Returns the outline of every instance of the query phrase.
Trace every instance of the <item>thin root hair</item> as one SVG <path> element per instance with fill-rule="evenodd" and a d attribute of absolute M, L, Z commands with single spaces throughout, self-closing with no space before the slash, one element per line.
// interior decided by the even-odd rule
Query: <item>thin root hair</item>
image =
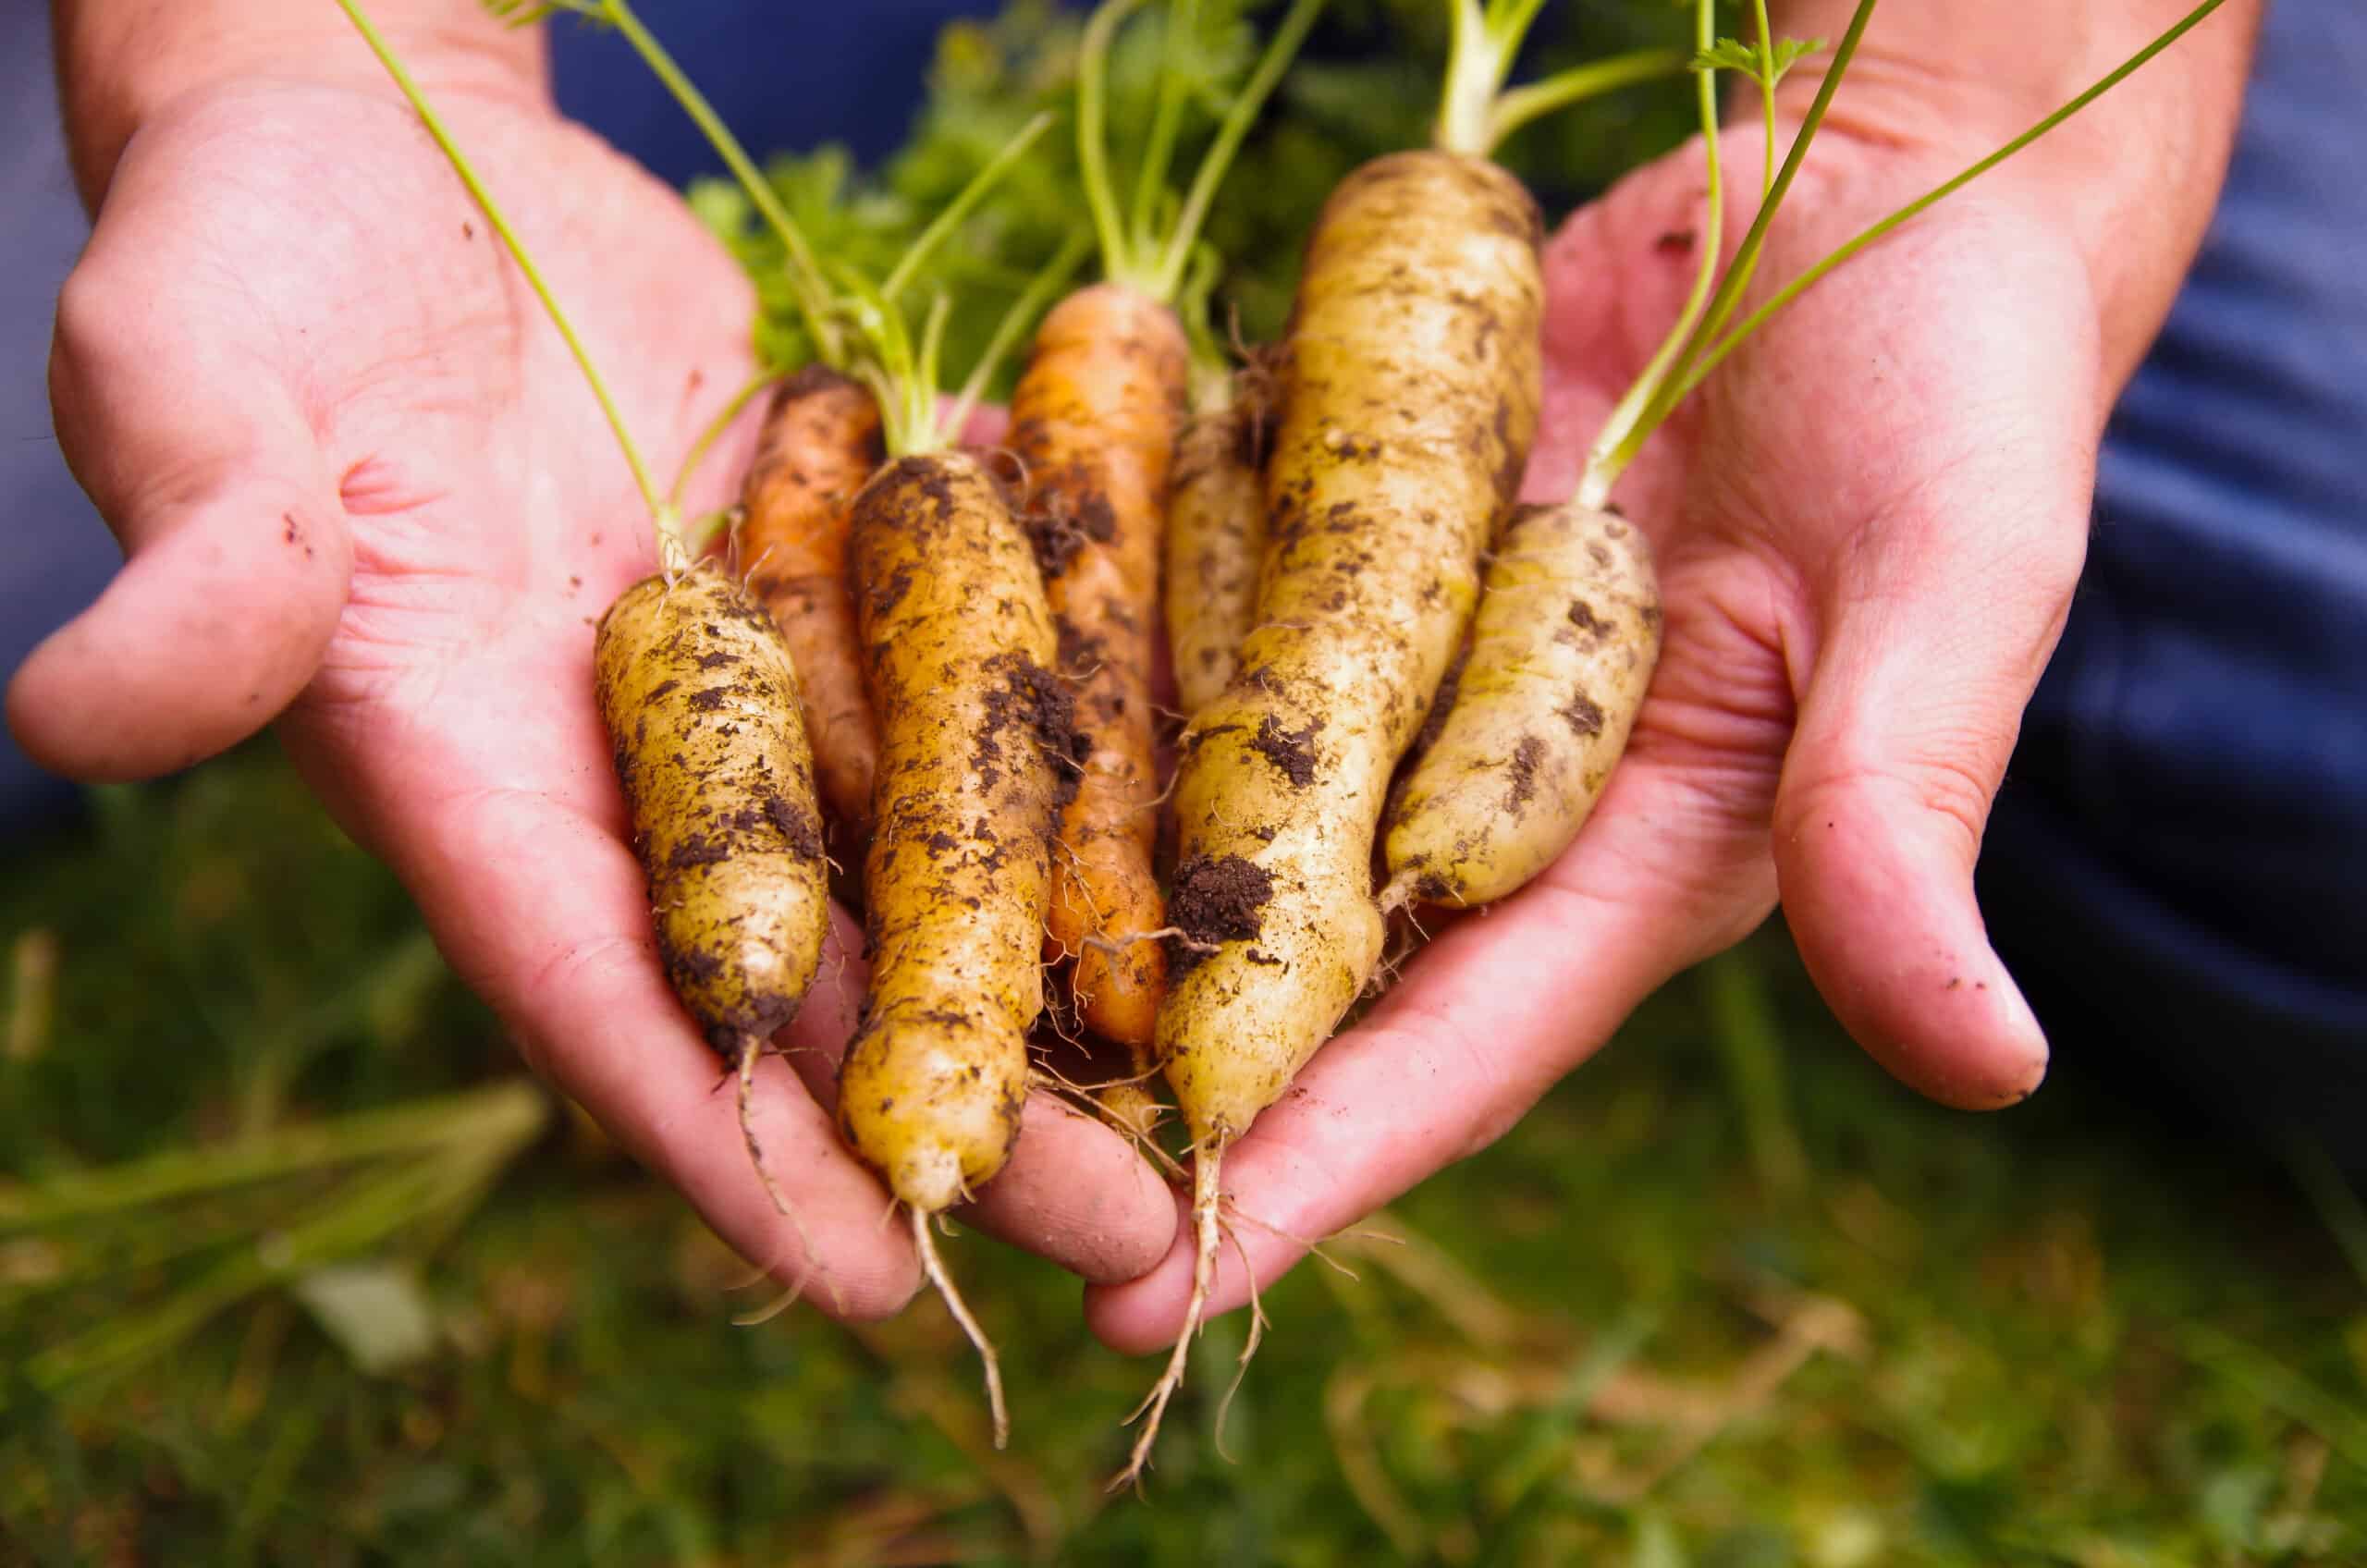
<path fill-rule="evenodd" d="M 780 1308 L 799 1299 L 816 1268 L 818 1254 L 800 1215 L 791 1207 L 767 1167 L 753 1121 L 753 1084 L 756 1064 L 765 1052 L 765 1041 L 746 1036 L 740 1044 L 736 1100 L 739 1123 L 750 1162 L 775 1209 L 791 1223 L 801 1249 L 800 1269 Z M 834 1306 L 843 1308 L 834 1283 L 826 1273 L 825 1281 L 830 1283 Z"/>
<path fill-rule="evenodd" d="M 998 1451 L 1006 1447 L 1009 1434 L 1009 1420 L 997 1354 L 944 1268 L 927 1215 L 916 1208 L 910 1210 L 912 1233 L 926 1278 L 938 1292 L 947 1308 L 981 1359 L 992 1426 L 993 1445 Z"/>

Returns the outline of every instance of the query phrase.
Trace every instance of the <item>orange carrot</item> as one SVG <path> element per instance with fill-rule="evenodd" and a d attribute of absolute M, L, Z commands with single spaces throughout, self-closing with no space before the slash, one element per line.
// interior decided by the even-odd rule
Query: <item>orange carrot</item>
<path fill-rule="evenodd" d="M 865 687 L 854 607 L 848 587 L 846 557 L 851 500 L 884 461 L 879 416 L 872 394 L 858 382 L 816 363 L 782 386 L 769 407 L 757 455 L 743 483 L 740 554 L 751 591 L 769 611 L 790 646 L 800 680 L 821 793 L 830 812 L 857 841 L 868 830 L 879 749 L 878 729 Z"/>
<path fill-rule="evenodd" d="M 1054 958 L 1072 958 L 1071 990 L 1085 1024 L 1133 1048 L 1144 1072 L 1166 983 L 1164 901 L 1153 871 L 1158 791 L 1149 681 L 1154 662 L 1168 474 L 1185 407 L 1190 348 L 1176 304 L 1205 281 L 1194 268 L 1202 221 L 1242 139 L 1312 24 L 1322 0 L 1296 0 L 1217 130 L 1187 192 L 1171 214 L 1162 192 L 1186 90 L 1182 67 L 1197 18 L 1188 6 L 1167 15 L 1160 101 L 1130 212 L 1122 214 L 1109 172 L 1105 80 L 1114 32 L 1143 0 L 1104 0 L 1087 22 L 1079 50 L 1077 133 L 1083 189 L 1099 244 L 1105 280 L 1073 293 L 1043 321 L 1012 403 L 1012 444 L 1026 469 L 1029 514 L 1061 636 L 1061 667 L 1089 748 L 1077 793 L 1062 812 L 1046 946 Z"/>
<path fill-rule="evenodd" d="M 1163 902 L 1153 870 L 1158 793 L 1149 686 L 1168 471 L 1183 413 L 1186 349 L 1181 325 L 1169 307 L 1121 284 L 1103 283 L 1074 292 L 1046 318 L 1012 400 L 1012 442 L 1028 475 L 1027 508 L 1061 639 L 1061 671 L 1076 700 L 1078 726 L 1090 741 L 1077 791 L 1062 814 L 1048 933 L 1054 957 L 1073 957 L 1072 986 L 1083 1022 L 1105 1037 L 1135 1046 L 1149 1043 L 1165 979 L 1164 949 L 1147 935 L 1164 927 Z"/>

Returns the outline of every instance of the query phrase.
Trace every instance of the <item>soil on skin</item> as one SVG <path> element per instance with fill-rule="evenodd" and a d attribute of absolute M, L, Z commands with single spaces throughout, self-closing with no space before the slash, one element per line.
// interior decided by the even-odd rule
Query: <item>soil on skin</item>
<path fill-rule="evenodd" d="M 1517 743 L 1510 766 L 1512 784 L 1506 805 L 1508 811 L 1518 813 L 1537 795 L 1536 774 L 1546 754 L 1543 742 L 1535 735 L 1524 735 Z"/>
<path fill-rule="evenodd" d="M 1253 940 L 1261 934 L 1263 909 L 1273 894 L 1271 874 L 1244 857 L 1195 857 L 1179 864 L 1168 904 L 1170 920 L 1186 940 L 1169 943 L 1171 973 L 1179 978 L 1209 955 L 1202 949 L 1227 942 Z"/>
<path fill-rule="evenodd" d="M 991 791 L 1002 775 L 1004 736 L 1016 725 L 1028 732 L 1022 743 L 1039 745 L 1051 761 L 1055 804 L 1064 807 L 1075 793 L 1091 742 L 1076 725 L 1073 698 L 1055 676 L 1021 653 L 998 660 L 994 672 L 1003 679 L 987 695 L 987 717 L 977 737 L 972 761 L 980 772 L 982 787 Z"/>
<path fill-rule="evenodd" d="M 1285 731 L 1271 713 L 1262 718 L 1258 731 L 1249 744 L 1282 773 L 1294 789 L 1305 789 L 1313 782 L 1318 760 L 1311 742 L 1319 726 L 1313 722 L 1297 731 Z"/>
<path fill-rule="evenodd" d="M 914 581 L 914 573 L 910 566 L 899 566 L 887 581 L 873 590 L 873 614 L 884 617 L 896 607 L 910 590 Z"/>
<path fill-rule="evenodd" d="M 1575 734 L 1582 739 L 1599 735 L 1603 728 L 1605 717 L 1601 708 L 1582 692 L 1574 693 L 1570 701 L 1559 713 Z"/>

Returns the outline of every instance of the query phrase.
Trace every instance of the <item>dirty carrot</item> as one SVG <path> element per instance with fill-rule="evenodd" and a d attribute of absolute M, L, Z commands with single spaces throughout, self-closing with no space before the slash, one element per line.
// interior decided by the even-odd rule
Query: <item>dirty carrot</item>
<path fill-rule="evenodd" d="M 1027 1038 L 1043 1005 L 1042 947 L 1057 815 L 1080 771 L 1072 699 L 1053 672 L 1060 645 L 1031 543 L 986 462 L 950 445 L 1020 318 L 1035 314 L 1080 254 L 1073 246 L 1021 298 L 951 410 L 942 410 L 936 391 L 945 300 L 939 296 L 915 345 L 897 307 L 879 289 L 852 278 L 856 318 L 870 347 L 854 364 L 880 409 L 888 463 L 855 495 L 850 509 L 849 560 L 861 653 L 881 737 L 865 882 L 870 976 L 860 1025 L 840 1068 L 839 1121 L 852 1148 L 881 1175 L 908 1217 L 926 1273 L 982 1358 L 997 1446 L 1006 1441 L 1008 1422 L 996 1352 L 943 1268 L 931 1228 L 939 1215 L 974 1195 L 1003 1168 L 1017 1139 L 1031 1072 Z"/>
<path fill-rule="evenodd" d="M 1187 1317 L 1116 1488 L 1140 1479 L 1198 1327 L 1215 1267 L 1222 1156 L 1313 1055 L 1375 974 L 1385 929 L 1371 887 L 1371 852 L 1391 773 L 1417 731 L 1478 597 L 1479 552 L 1515 495 L 1537 424 L 1541 391 L 1541 216 L 1526 189 L 1488 157 L 1498 133 L 1493 109 L 1535 3 L 1462 3 L 1432 146 L 1380 157 L 1347 175 L 1329 199 L 1309 239 L 1289 331 L 1278 350 L 1278 410 L 1265 479 L 1269 535 L 1253 628 L 1229 686 L 1187 725 L 1175 798 L 1181 841 L 1169 919 L 1185 937 L 1156 1043 L 1194 1146 L 1196 1266 Z"/>
<path fill-rule="evenodd" d="M 1040 326 L 1012 398 L 1011 443 L 1027 476 L 1026 508 L 1060 635 L 1060 674 L 1073 696 L 1087 748 L 1084 776 L 1062 815 L 1046 946 L 1056 960 L 1069 960 L 1070 988 L 1083 1023 L 1139 1053 L 1150 1045 L 1166 981 L 1163 902 L 1152 863 L 1159 823 L 1151 680 L 1159 603 L 1160 531 L 1167 508 L 1170 465 L 1184 408 L 1188 345 L 1175 306 L 1190 275 L 1201 223 L 1240 141 L 1318 15 L 1323 0 L 1296 0 L 1222 124 L 1171 227 L 1160 227 L 1166 170 L 1182 91 L 1177 60 L 1196 22 L 1196 0 L 1170 6 L 1160 112 L 1129 212 L 1122 214 L 1108 166 L 1104 76 L 1117 27 L 1143 0 L 1107 0 L 1089 19 L 1080 49 L 1077 129 L 1085 194 L 1096 223 L 1104 278 L 1063 299 Z"/>
<path fill-rule="evenodd" d="M 883 461 L 878 414 L 870 392 L 857 381 L 818 361 L 784 383 L 774 395 L 742 491 L 738 548 L 751 592 L 764 604 L 789 643 L 803 680 L 806 724 L 815 742 L 821 794 L 832 815 L 857 843 L 869 827 L 878 738 L 863 677 L 846 570 L 847 512 L 852 498 Z"/>
<path fill-rule="evenodd" d="M 1173 458 L 1167 521 L 1164 606 L 1178 705 L 1187 719 L 1220 695 L 1237 668 L 1240 645 L 1255 622 L 1257 589 L 1267 543 L 1262 476 L 1269 435 L 1269 385 L 1263 368 L 1254 355 L 1239 371 L 1207 375 Z"/>
<path fill-rule="evenodd" d="M 1766 235 L 1871 18 L 1875 0 L 1861 0 L 1780 172 L 1772 163 L 1772 90 L 1786 69 L 1824 48 L 1821 41 L 1774 40 L 1759 7 L 1760 31 L 1752 45 L 1713 38 L 1711 6 L 1704 0 L 1695 19 L 1707 211 L 1700 273 L 1667 338 L 1600 431 L 1575 494 L 1559 507 L 1527 508 L 1508 526 L 1476 621 L 1461 681 L 1432 744 L 1399 784 L 1384 839 L 1386 909 L 1418 900 L 1462 908 L 1507 897 L 1546 868 L 1576 839 L 1614 768 L 1645 697 L 1662 629 L 1644 535 L 1607 504 L 1617 480 L 1655 431 L 1734 348 L 1848 257 L 2019 151 L 2121 81 L 2217 7 L 2205 3 L 2089 90 L 2000 150 L 1876 223 L 1790 281 L 1739 326 L 1727 328 L 1754 272 Z M 1760 210 L 1730 264 L 1719 275 L 1723 183 L 1713 75 L 1722 68 L 1741 71 L 1759 86 L 1770 134 Z"/>
<path fill-rule="evenodd" d="M 634 847 L 647 878 L 659 958 L 677 998 L 740 1080 L 740 1121 L 752 1162 L 777 1207 L 790 1212 L 764 1165 L 748 1113 L 755 1059 L 798 1010 L 816 973 L 828 924 L 826 868 L 794 665 L 771 619 L 731 578 L 708 564 L 693 565 L 673 501 L 661 496 L 591 357 L 518 238 L 430 104 L 354 0 L 338 2 L 406 97 L 481 208 L 570 349 L 608 422 L 650 516 L 659 570 L 628 588 L 610 604 L 595 631 L 593 659 L 596 703 L 610 738 Z"/>

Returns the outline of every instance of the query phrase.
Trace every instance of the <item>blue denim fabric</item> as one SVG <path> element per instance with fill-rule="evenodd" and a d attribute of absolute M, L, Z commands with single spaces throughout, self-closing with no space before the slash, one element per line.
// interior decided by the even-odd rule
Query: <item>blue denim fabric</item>
<path fill-rule="evenodd" d="M 858 4 L 752 5 L 746 0 L 671 0 L 650 15 L 667 46 L 754 155 L 839 140 L 865 160 L 889 153 L 904 140 L 939 28 L 955 18 L 992 16 L 1001 8 L 996 0 L 863 0 Z M 552 30 L 553 64 L 559 107 L 600 132 L 670 183 L 724 171 L 704 139 L 623 43 L 610 32 L 562 19 Z"/>
<path fill-rule="evenodd" d="M 2254 1122 L 2304 1127 L 2367 1170 L 2367 194 L 2353 156 L 2367 126 L 2367 10 L 2351 0 L 2281 0 L 2271 11 L 2230 182 L 2202 253 L 2159 341 L 2116 411 L 2103 455 L 2091 555 L 2062 644 L 2037 693 L 1986 843 L 1980 885 L 1993 932 L 2055 1031 L 2058 1056 L 2128 1049 L 2170 1072 L 2210 1104 Z"/>

